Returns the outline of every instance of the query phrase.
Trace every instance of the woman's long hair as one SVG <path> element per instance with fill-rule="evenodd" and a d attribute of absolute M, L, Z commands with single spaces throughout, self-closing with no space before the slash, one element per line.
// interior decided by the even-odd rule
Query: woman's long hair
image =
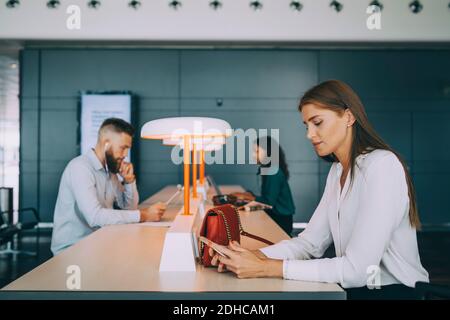
<path fill-rule="evenodd" d="M 356 120 L 353 126 L 352 142 L 350 158 L 351 178 L 353 182 L 354 174 L 354 167 L 356 162 L 356 158 L 361 154 L 367 153 L 377 149 L 381 149 L 390 151 L 396 155 L 403 167 L 408 187 L 408 193 L 410 202 L 409 215 L 410 225 L 420 230 L 420 222 L 413 183 L 405 162 L 400 155 L 387 144 L 383 140 L 377 133 L 369 121 L 363 105 L 360 99 L 350 86 L 339 80 L 331 80 L 320 83 L 306 92 L 302 98 L 299 105 L 299 111 L 301 112 L 304 105 L 312 104 L 343 114 L 347 108 L 351 111 Z M 321 158 L 329 162 L 337 162 L 338 160 L 334 154 L 330 154 Z"/>
<path fill-rule="evenodd" d="M 256 145 L 260 148 L 265 149 L 267 156 L 271 156 L 273 155 L 272 151 L 276 148 L 278 148 L 279 160 L 279 167 L 286 177 L 286 179 L 289 179 L 289 173 L 288 166 L 286 160 L 285 154 L 283 150 L 277 141 L 270 136 L 263 136 L 265 137 L 260 137 L 255 140 Z M 269 166 L 272 164 L 268 164 L 265 166 Z M 265 141 L 262 144 L 261 141 Z"/>

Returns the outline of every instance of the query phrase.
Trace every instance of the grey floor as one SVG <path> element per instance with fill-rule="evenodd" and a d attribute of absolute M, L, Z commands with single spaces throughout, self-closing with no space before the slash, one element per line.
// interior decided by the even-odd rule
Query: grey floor
<path fill-rule="evenodd" d="M 42 230 L 39 239 L 39 245 L 37 248 L 35 234 L 28 233 L 15 241 L 14 247 L 23 250 L 35 251 L 39 248 L 37 257 L 2 255 L 0 253 L 0 288 L 28 272 L 52 257 L 50 249 L 51 230 Z M 427 269 L 430 274 L 431 282 L 435 284 L 441 284 L 450 286 L 450 251 L 450 231 L 424 231 L 418 233 L 419 248 L 423 265 Z M 328 258 L 333 256 L 334 248 L 330 247 L 325 254 Z"/>
<path fill-rule="evenodd" d="M 13 244 L 14 249 L 33 252 L 37 252 L 37 256 L 33 257 L 22 255 L 0 254 L 0 288 L 4 286 L 40 265 L 52 257 L 52 254 L 50 250 L 51 230 L 47 229 L 48 230 L 41 230 L 40 233 L 38 247 L 36 243 L 36 234 L 31 232 L 25 234 L 19 238 L 16 238 Z M 1 249 L 6 249 L 3 245 Z"/>

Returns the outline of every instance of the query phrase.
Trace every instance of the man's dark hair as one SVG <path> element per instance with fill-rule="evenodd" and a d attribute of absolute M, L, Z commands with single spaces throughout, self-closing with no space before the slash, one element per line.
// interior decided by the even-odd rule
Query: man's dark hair
<path fill-rule="evenodd" d="M 104 120 L 100 128 L 99 132 L 100 132 L 106 129 L 111 130 L 118 133 L 125 133 L 132 137 L 133 137 L 135 130 L 133 126 L 129 123 L 121 119 L 117 118 L 109 118 Z"/>

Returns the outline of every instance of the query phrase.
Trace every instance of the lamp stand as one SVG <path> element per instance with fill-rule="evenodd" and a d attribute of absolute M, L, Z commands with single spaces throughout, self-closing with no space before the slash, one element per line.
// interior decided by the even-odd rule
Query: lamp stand
<path fill-rule="evenodd" d="M 190 215 L 190 170 L 189 165 L 190 167 L 190 138 L 187 134 L 183 139 L 184 141 L 184 149 L 183 153 L 184 161 L 184 215 Z"/>
<path fill-rule="evenodd" d="M 197 191 L 197 159 L 196 161 L 197 155 L 196 145 L 197 144 L 193 143 L 192 156 L 193 171 L 192 169 L 193 181 L 192 183 L 193 187 L 193 197 L 194 199 L 198 198 Z"/>

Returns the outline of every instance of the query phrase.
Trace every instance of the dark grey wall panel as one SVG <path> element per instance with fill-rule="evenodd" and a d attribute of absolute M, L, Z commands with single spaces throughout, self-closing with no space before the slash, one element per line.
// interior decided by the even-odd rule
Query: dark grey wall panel
<path fill-rule="evenodd" d="M 79 90 L 131 90 L 138 95 L 144 97 L 178 97 L 178 53 L 174 51 L 154 50 L 156 51 L 142 50 L 43 50 L 42 55 L 42 97 L 66 97 L 75 96 Z"/>
<path fill-rule="evenodd" d="M 410 112 L 369 112 L 368 117 L 375 129 L 381 136 L 385 142 L 389 144 L 393 148 L 402 155 L 405 160 L 412 160 L 412 125 L 411 120 L 412 116 Z"/>
<path fill-rule="evenodd" d="M 423 98 L 428 99 L 444 97 L 444 86 L 450 84 L 450 61 L 448 51 L 408 51 L 402 50 L 394 51 L 363 51 L 346 50 L 348 51 L 320 51 L 320 80 L 333 79 L 338 79 L 348 82 L 363 98 Z"/>
<path fill-rule="evenodd" d="M 362 98 L 363 103 L 368 113 L 369 112 L 408 112 L 412 113 L 419 112 L 445 112 L 449 110 L 450 92 L 449 95 L 439 98 L 412 98 L 408 96 L 401 98 L 389 98 L 381 99 L 383 98 L 376 99 L 366 98 Z"/>
<path fill-rule="evenodd" d="M 21 71 L 24 76 L 20 80 L 21 87 L 20 89 L 21 97 L 28 98 L 28 97 L 35 98 L 38 96 L 39 86 L 39 50 L 25 50 L 21 52 Z"/>
<path fill-rule="evenodd" d="M 27 50 L 21 52 L 20 61 L 21 65 L 20 94 L 20 155 L 19 198 L 19 207 L 38 207 L 38 150 L 39 146 L 37 133 L 39 128 L 39 101 L 38 97 L 39 81 L 39 50 Z"/>
<path fill-rule="evenodd" d="M 310 218 L 318 202 L 317 200 L 318 196 L 318 183 L 317 174 L 313 173 L 300 174 L 298 173 L 291 173 L 291 178 L 290 176 L 289 182 L 293 196 L 296 209 L 296 214 L 294 217 L 294 221 L 303 222 L 309 221 Z"/>
<path fill-rule="evenodd" d="M 182 67 L 181 80 L 182 85 L 181 92 L 181 97 L 271 97 L 275 98 L 284 97 L 294 98 L 299 96 L 317 81 L 317 52 L 283 51 L 260 51 L 247 50 L 241 51 L 237 50 L 233 51 L 222 50 L 210 51 L 202 51 L 184 51 L 181 55 L 181 63 Z"/>
<path fill-rule="evenodd" d="M 432 224 L 436 225 L 443 224 L 448 224 L 450 215 L 449 189 L 450 172 L 445 173 L 439 172 L 434 173 L 429 173 L 425 174 L 415 173 L 415 184 L 418 201 L 418 208 L 421 220 L 424 224 Z"/>
<path fill-rule="evenodd" d="M 38 149 L 37 137 L 38 125 L 38 98 L 25 98 L 21 100 L 21 122 L 22 124 L 20 129 L 21 131 L 21 160 L 32 160 L 37 161 Z"/>
<path fill-rule="evenodd" d="M 416 112 L 413 119 L 414 127 L 413 137 L 414 145 L 414 177 L 418 199 L 418 203 L 421 216 L 424 223 L 431 223 L 435 224 L 448 223 L 450 219 L 449 188 L 450 169 L 448 165 L 450 162 L 450 150 L 448 140 L 450 136 L 450 111 L 444 112 Z M 450 99 L 448 105 L 450 108 Z"/>
<path fill-rule="evenodd" d="M 25 208 L 31 207 L 36 208 L 38 207 L 38 188 L 37 177 L 38 175 L 36 169 L 32 170 L 32 168 L 27 168 L 27 165 L 22 165 L 20 175 L 20 207 Z"/>
<path fill-rule="evenodd" d="M 450 150 L 448 141 L 448 137 L 450 137 L 450 110 L 446 112 L 431 112 L 414 114 L 414 159 L 418 161 L 441 160 L 450 161 Z M 449 109 L 450 107 L 450 99 L 449 101 Z M 435 168 L 439 170 L 441 168 Z"/>
<path fill-rule="evenodd" d="M 65 160 L 73 158 L 78 155 L 77 140 L 77 120 L 65 121 L 61 119 L 77 119 L 77 113 L 75 109 L 70 111 L 62 109 L 60 110 L 43 110 L 41 117 L 41 161 L 54 160 Z"/>
<path fill-rule="evenodd" d="M 41 218 L 46 222 L 53 222 L 53 213 L 58 192 L 62 171 L 66 163 L 63 163 L 57 163 L 41 164 L 45 167 L 49 167 L 50 171 L 45 170 L 41 171 L 40 188 L 40 195 L 41 199 L 39 209 L 40 207 Z"/>

